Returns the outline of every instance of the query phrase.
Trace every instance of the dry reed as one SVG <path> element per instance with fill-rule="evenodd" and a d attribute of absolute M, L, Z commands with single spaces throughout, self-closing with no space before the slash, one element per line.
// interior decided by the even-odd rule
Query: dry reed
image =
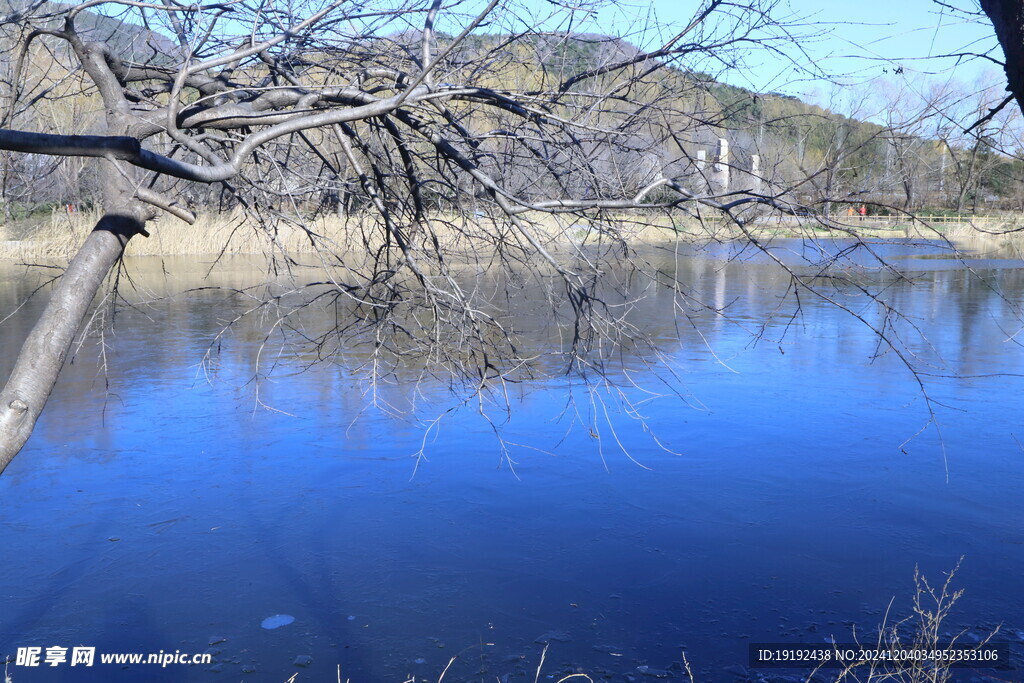
<path fill-rule="evenodd" d="M 983 248 L 1018 241 L 1010 225 L 978 228 L 968 222 L 936 224 L 918 221 L 874 219 L 835 219 L 834 228 L 813 220 L 791 217 L 758 219 L 742 228 L 718 218 L 674 218 L 664 215 L 626 215 L 612 223 L 597 225 L 550 215 L 530 217 L 531 227 L 550 249 L 616 239 L 635 244 L 649 244 L 677 240 L 692 242 L 725 241 L 753 236 L 759 239 L 795 237 L 819 238 L 836 237 L 944 239 Z M 377 248 L 384 240 L 383 232 L 369 215 L 319 217 L 304 224 L 282 220 L 260 226 L 240 212 L 201 215 L 193 226 L 172 217 L 163 217 L 149 226 L 150 237 L 131 240 L 125 256 L 177 256 L 296 255 L 330 252 L 338 254 Z M 100 216 L 89 210 L 69 214 L 55 209 L 49 218 L 16 235 L 12 226 L 0 226 L 0 260 L 70 259 Z M 419 231 L 422 248 L 433 248 L 434 239 L 447 254 L 490 252 L 505 229 L 487 216 L 457 216 L 437 213 L 431 216 L 428 229 Z"/>

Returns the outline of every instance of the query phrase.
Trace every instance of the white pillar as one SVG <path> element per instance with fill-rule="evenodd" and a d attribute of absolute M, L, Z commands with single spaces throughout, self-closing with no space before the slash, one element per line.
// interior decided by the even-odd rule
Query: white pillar
<path fill-rule="evenodd" d="M 940 149 L 940 173 L 938 187 L 940 195 L 945 191 L 945 177 L 947 169 L 947 148 L 944 144 Z"/>
<path fill-rule="evenodd" d="M 696 158 L 696 167 L 699 178 L 697 188 L 697 192 L 704 193 L 707 189 L 708 185 L 707 166 L 707 155 L 706 150 L 698 150 Z"/>
<path fill-rule="evenodd" d="M 728 141 L 721 137 L 718 141 L 718 149 L 712 173 L 712 191 L 716 194 L 723 194 L 729 192 L 729 161 L 728 156 L 729 152 Z"/>

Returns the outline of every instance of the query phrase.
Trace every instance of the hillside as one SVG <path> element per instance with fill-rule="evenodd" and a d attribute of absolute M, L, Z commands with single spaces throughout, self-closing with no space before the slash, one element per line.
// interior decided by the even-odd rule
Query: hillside
<path fill-rule="evenodd" d="M 632 108 L 658 101 L 658 114 L 646 125 L 624 131 L 636 139 L 635 152 L 613 161 L 615 169 L 659 168 L 658 172 L 687 179 L 700 190 L 706 170 L 699 158 L 714 162 L 719 139 L 727 140 L 733 176 L 749 186 L 756 171 L 763 192 L 798 186 L 801 201 L 822 203 L 827 211 L 831 201 L 862 201 L 914 209 L 925 205 L 967 208 L 1015 201 L 1020 192 L 1018 165 L 981 144 L 967 150 L 913 135 L 897 134 L 873 123 L 843 117 L 793 97 L 772 93 L 756 93 L 718 81 L 706 73 L 687 69 L 685 59 L 667 66 L 618 97 Z M 600 80 L 602 67 L 633 61 L 641 51 L 628 41 L 594 34 L 538 34 L 528 38 L 491 34 L 472 35 L 450 55 L 443 68 L 454 82 L 469 82 L 488 88 L 537 94 L 565 92 L 554 98 L 565 108 L 580 85 L 573 78 L 583 73 Z M 23 99 L 49 99 L 46 109 L 21 112 L 22 125 L 50 131 L 98 131 L 98 103 L 78 74 L 74 74 L 61 41 L 45 40 L 46 49 L 35 49 L 22 79 Z M 10 163 L 4 193 L 6 212 L 90 198 L 96 194 L 88 165 L 47 159 L 19 159 Z M 91 38 L 108 43 L 127 62 L 169 63 L 176 51 L 174 42 L 162 33 L 110 16 L 84 11 L 77 20 Z M 421 36 L 412 30 L 349 46 L 352 70 L 378 66 L 416 70 L 410 62 Z M 12 20 L 0 29 L 0 40 L 9 47 L 0 58 L 0 69 L 10 77 L 12 48 L 20 30 L 16 14 L 28 4 L 22 0 L 0 0 L 0 15 Z M 599 111 L 604 118 L 614 122 L 617 104 L 613 97 Z M 642 62 L 628 69 L 648 69 L 651 64 Z M 438 40 L 439 48 L 452 38 L 441 35 Z M 43 5 L 56 13 L 62 4 Z"/>
<path fill-rule="evenodd" d="M 157 54 L 173 54 L 176 50 L 176 44 L 161 33 L 147 29 L 114 16 L 106 16 L 97 12 L 85 11 L 78 15 L 77 23 L 80 30 L 89 39 L 107 43 L 123 59 L 138 61 L 148 59 Z M 0 35 L 6 43 L 19 33 L 22 14 L 34 4 L 26 0 L 0 0 Z M 51 13 L 56 16 L 49 22 L 34 22 L 48 28 L 60 28 L 60 20 L 56 15 L 71 5 L 59 3 L 45 2 L 35 11 L 34 15 Z"/>

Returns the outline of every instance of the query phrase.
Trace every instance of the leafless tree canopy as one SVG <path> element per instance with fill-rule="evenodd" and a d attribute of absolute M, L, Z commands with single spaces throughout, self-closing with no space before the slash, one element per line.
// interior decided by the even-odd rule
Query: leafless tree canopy
<path fill-rule="evenodd" d="M 401 0 L 179 3 L 175 0 L 93 0 L 73 5 L 9 0 L 0 5 L 0 41 L 7 47 L 0 140 L 5 205 L 36 178 L 59 173 L 74 175 L 105 212 L 54 291 L 48 310 L 29 338 L 0 400 L 0 471 L 14 457 L 30 434 L 87 309 L 129 240 L 148 233 L 151 220 L 165 213 L 191 224 L 201 212 L 245 212 L 246 226 L 273 237 L 285 226 L 302 230 L 317 256 L 318 275 L 295 282 L 303 303 L 329 308 L 338 324 L 306 339 L 327 356 L 353 336 L 374 347 L 373 362 L 385 370 L 413 352 L 422 355 L 431 371 L 468 379 L 476 389 L 518 378 L 531 367 L 485 287 L 461 275 L 486 270 L 510 298 L 509 283 L 532 279 L 548 284 L 550 310 L 564 332 L 564 368 L 595 369 L 621 343 L 643 343 L 628 321 L 628 303 L 610 261 L 631 251 L 625 232 L 656 217 L 670 230 L 680 218 L 702 220 L 710 211 L 758 245 L 747 228 L 760 212 L 807 213 L 799 198 L 813 194 L 825 213 L 836 202 L 852 203 L 841 170 L 865 144 L 886 140 L 903 155 L 910 143 L 893 135 L 857 141 L 834 124 L 835 143 L 814 168 L 786 167 L 781 154 L 762 139 L 765 125 L 790 125 L 785 114 L 758 113 L 759 135 L 739 135 L 754 144 L 714 158 L 695 154 L 715 142 L 736 112 L 711 75 L 758 59 L 757 50 L 801 59 L 798 27 L 776 0 L 707 0 L 693 4 L 690 19 L 670 28 L 639 20 L 623 38 L 594 31 L 615 3 L 538 3 Z M 652 268 L 647 276 L 674 291 L 678 310 L 704 305 L 689 298 L 684 284 Z M 321 229 L 323 216 L 336 215 L 349 226 L 343 240 Z M 274 269 L 297 269 L 297 262 L 283 247 L 274 253 Z M 828 297 L 795 272 L 794 288 Z M 845 227 L 826 218 L 821 225 L 845 233 Z M 286 310 L 275 324 L 288 328 Z"/>
<path fill-rule="evenodd" d="M 777 203 L 771 195 L 736 191 L 699 180 L 689 145 L 723 110 L 707 107 L 706 78 L 695 70 L 735 64 L 741 47 L 783 48 L 791 38 L 773 15 L 774 2 L 712 0 L 696 6 L 691 21 L 668 32 L 637 33 L 634 42 L 575 30 L 602 7 L 404 0 L 266 3 L 236 1 L 200 4 L 92 0 L 71 7 L 43 2 L 9 5 L 2 36 L 11 47 L 0 141 L 9 171 L 24 157 L 96 158 L 99 200 L 105 214 L 56 288 L 48 314 L 32 334 L 0 402 L 4 466 L 24 444 L 94 294 L 128 242 L 162 212 L 192 223 L 198 210 L 244 210 L 252 224 L 272 234 L 284 224 L 303 228 L 324 267 L 316 282 L 302 284 L 311 299 L 343 311 L 336 329 L 310 341 L 326 349 L 343 334 L 371 334 L 384 364 L 416 349 L 424 352 L 434 367 L 478 384 L 509 379 L 522 364 L 514 339 L 480 292 L 459 281 L 457 269 L 517 266 L 515 276 L 552 281 L 552 309 L 567 316 L 567 365 L 581 364 L 598 338 L 613 338 L 629 329 L 595 294 L 606 253 L 627 249 L 621 233 L 629 212 L 675 211 L 692 214 L 709 207 L 734 215 L 749 203 Z M 78 116 L 59 132 L 38 124 L 40 103 L 94 102 L 98 117 Z M 342 245 L 318 232 L 316 218 L 329 211 L 347 220 L 352 238 Z M 278 267 L 295 265 L 281 252 Z"/>

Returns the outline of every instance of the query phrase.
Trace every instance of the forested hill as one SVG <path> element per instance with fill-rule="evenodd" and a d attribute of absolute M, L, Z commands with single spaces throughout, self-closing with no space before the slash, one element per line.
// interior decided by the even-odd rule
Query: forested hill
<path fill-rule="evenodd" d="M 995 137 L 980 130 L 964 137 L 954 124 L 946 133 L 955 137 L 941 136 L 921 125 L 896 129 L 838 114 L 788 95 L 756 92 L 727 84 L 700 70 L 687 68 L 686 56 L 664 64 L 648 81 L 648 88 L 634 87 L 622 96 L 635 102 L 667 97 L 676 99 L 668 108 L 685 116 L 672 118 L 671 143 L 661 150 L 661 167 L 686 173 L 686 158 L 702 152 L 710 161 L 721 138 L 730 144 L 729 164 L 740 173 L 751 170 L 753 155 L 759 156 L 760 172 L 768 184 L 777 188 L 799 185 L 805 199 L 829 204 L 829 199 L 874 203 L 876 210 L 932 208 L 965 211 L 998 208 L 1024 209 L 1024 163 L 1003 153 Z M 573 81 L 573 76 L 637 59 L 642 50 L 625 40 L 594 34 L 564 35 L 543 34 L 520 39 L 492 35 L 472 37 L 461 50 L 467 63 L 500 50 L 513 54 L 519 68 L 504 69 L 506 80 L 538 84 L 538 90 L 557 90 Z M 406 34 L 394 40 L 415 49 L 419 36 Z M 649 67 L 648 62 L 634 64 L 635 74 Z"/>
<path fill-rule="evenodd" d="M 155 54 L 170 54 L 177 50 L 175 42 L 158 32 L 95 12 L 83 11 L 77 17 L 76 24 L 80 31 L 90 39 L 107 43 L 117 55 L 125 59 L 138 60 L 148 59 Z M 7 53 L 2 59 L 9 58 L 10 48 L 22 30 L 21 21 L 27 8 L 36 4 L 26 0 L 0 0 L 0 38 Z M 54 15 L 51 22 L 41 22 L 48 28 L 60 29 L 63 21 L 58 15 L 71 5 L 46 2 L 33 12 L 33 17 L 49 13 Z"/>
<path fill-rule="evenodd" d="M 781 187 L 809 178 L 802 191 L 824 198 L 860 195 L 877 203 L 917 206 L 1009 201 L 1021 184 L 1008 181 L 1020 175 L 1017 165 L 981 144 L 967 150 L 920 135 L 897 134 L 873 123 L 848 118 L 778 93 L 756 93 L 720 82 L 706 73 L 687 69 L 685 57 L 641 80 L 627 92 L 616 95 L 632 106 L 657 99 L 678 115 L 630 134 L 653 136 L 656 125 L 672 128 L 649 146 L 645 163 L 654 163 L 672 175 L 692 174 L 697 153 L 712 159 L 720 139 L 729 141 L 729 163 L 742 172 L 750 172 L 755 154 L 759 159 L 760 171 L 770 185 Z M 642 52 L 626 40 L 593 34 L 560 35 L 547 33 L 521 37 L 492 34 L 470 35 L 448 58 L 436 80 L 444 81 L 443 69 L 492 88 L 541 93 L 578 89 L 574 75 L 599 72 L 607 66 L 634 61 Z M 96 100 L 83 93 L 65 69 L 58 40 L 30 54 L 31 64 L 21 78 L 41 93 L 49 88 L 56 97 L 47 111 L 25 112 L 27 124 L 41 130 L 87 131 L 99 120 Z M 123 60 L 141 62 L 170 60 L 178 50 L 165 29 L 144 27 L 86 10 L 77 19 L 92 39 L 106 41 Z M 420 36 L 413 31 L 354 42 L 351 49 L 380 60 L 382 55 L 414 72 Z M 22 0 L 0 0 L 0 16 L 10 19 L 0 29 L 3 52 L 0 62 L 5 81 L 11 77 L 12 49 L 22 31 L 16 13 L 27 4 Z M 6 200 L 33 203 L 65 201 L 61 184 L 23 184 L 20 194 L 10 185 Z M 57 161 L 40 161 L 36 174 L 55 172 Z M 87 170 L 62 185 L 87 182 Z M 651 66 L 649 61 L 630 65 L 633 73 Z M 361 67 L 374 66 L 355 55 L 350 62 Z M 452 38 L 441 35 L 437 41 L 440 49 Z M 381 42 L 390 43 L 391 49 L 378 49 Z M 62 5 L 46 4 L 56 12 Z"/>

